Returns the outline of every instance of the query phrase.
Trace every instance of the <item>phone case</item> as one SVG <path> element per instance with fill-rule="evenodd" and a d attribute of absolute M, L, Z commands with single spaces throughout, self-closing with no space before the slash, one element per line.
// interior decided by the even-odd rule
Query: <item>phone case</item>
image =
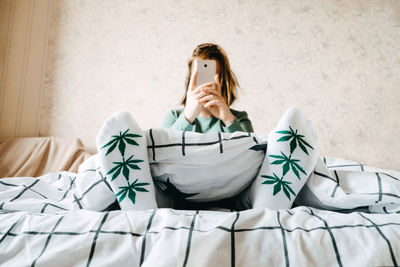
<path fill-rule="evenodd" d="M 196 60 L 195 63 L 195 67 L 198 71 L 198 73 L 196 81 L 196 86 L 207 83 L 212 82 L 214 82 L 214 78 L 216 74 L 216 61 L 214 60 Z"/>

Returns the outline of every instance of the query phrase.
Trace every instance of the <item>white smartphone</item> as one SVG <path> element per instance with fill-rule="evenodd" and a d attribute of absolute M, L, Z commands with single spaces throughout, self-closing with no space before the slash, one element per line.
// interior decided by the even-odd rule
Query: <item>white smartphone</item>
<path fill-rule="evenodd" d="M 214 60 L 195 60 L 195 68 L 198 72 L 196 82 L 196 87 L 203 84 L 211 82 L 214 82 L 214 78 L 216 74 L 216 61 Z"/>

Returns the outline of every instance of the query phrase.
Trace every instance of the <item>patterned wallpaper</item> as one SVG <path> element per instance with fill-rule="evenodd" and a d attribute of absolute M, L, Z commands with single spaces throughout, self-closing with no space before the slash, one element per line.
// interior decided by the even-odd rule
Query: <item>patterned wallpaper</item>
<path fill-rule="evenodd" d="M 227 51 L 233 70 L 237 75 L 241 86 L 239 100 L 233 108 L 247 111 L 257 133 L 266 134 L 271 130 L 287 107 L 298 106 L 312 120 L 319 138 L 321 155 L 351 159 L 375 166 L 400 170 L 400 1 L 363 1 L 359 0 L 337 1 L 303 1 L 245 0 L 225 1 L 205 0 L 201 1 L 157 0 L 58 0 L 53 2 L 52 8 L 45 82 L 42 98 L 40 135 L 76 136 L 81 138 L 88 147 L 95 149 L 95 136 L 104 119 L 117 110 L 129 110 L 143 128 L 160 127 L 163 119 L 168 110 L 177 106 L 183 93 L 188 58 L 197 44 L 204 42 L 217 42 Z"/>

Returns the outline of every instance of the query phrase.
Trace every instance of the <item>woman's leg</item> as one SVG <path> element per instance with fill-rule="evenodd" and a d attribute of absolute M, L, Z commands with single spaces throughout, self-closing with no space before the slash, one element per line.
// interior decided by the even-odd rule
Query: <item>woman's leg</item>
<path fill-rule="evenodd" d="M 305 117 L 301 111 L 296 108 L 290 108 L 284 114 L 275 129 L 268 134 L 268 145 L 265 157 L 258 175 L 251 188 L 252 206 L 254 208 L 263 207 L 261 208 L 281 209 L 290 208 L 296 196 L 305 183 L 315 166 L 317 158 L 317 138 L 313 130 L 311 122 Z"/>
<path fill-rule="evenodd" d="M 114 114 L 104 122 L 97 136 L 96 141 L 98 151 L 97 158 L 97 164 L 101 169 L 115 194 L 122 210 L 140 210 L 157 208 L 153 181 L 151 176 L 150 171 L 147 153 L 147 146 L 146 137 L 144 133 L 129 113 L 125 111 L 121 111 Z"/>

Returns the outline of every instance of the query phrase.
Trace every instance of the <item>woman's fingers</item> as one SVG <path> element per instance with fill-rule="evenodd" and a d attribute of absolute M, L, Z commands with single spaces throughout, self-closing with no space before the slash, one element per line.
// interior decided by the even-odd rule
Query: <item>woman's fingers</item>
<path fill-rule="evenodd" d="M 205 88 L 212 88 L 212 87 L 214 84 L 214 82 L 210 82 L 208 83 L 202 84 L 195 88 L 195 90 Z"/>
<path fill-rule="evenodd" d="M 220 106 L 220 103 L 223 103 L 223 99 L 220 97 L 213 95 L 208 95 L 203 97 L 198 100 L 198 103 L 204 105 L 202 106 L 206 108 L 212 106 L 214 105 L 219 106 Z"/>
<path fill-rule="evenodd" d="M 221 96 L 220 90 L 219 92 L 217 89 L 216 89 L 209 87 L 205 88 L 203 88 L 202 91 L 207 94 L 214 94 L 220 96 Z"/>
<path fill-rule="evenodd" d="M 214 94 L 218 95 L 217 91 L 211 87 L 209 86 L 201 86 L 193 90 L 193 93 L 196 94 L 202 93 L 203 95 L 208 94 Z"/>
<path fill-rule="evenodd" d="M 202 91 L 199 92 L 195 94 L 193 94 L 193 97 L 198 101 L 196 102 L 200 103 L 200 100 L 207 96 L 207 97 L 210 96 L 210 97 L 214 95 L 213 94 L 209 94 L 205 93 Z"/>
<path fill-rule="evenodd" d="M 217 105 L 219 101 L 220 100 L 212 100 L 210 101 L 209 101 L 203 105 L 204 108 L 208 108 L 214 105 Z"/>
<path fill-rule="evenodd" d="M 200 93 L 194 94 L 194 98 L 198 101 L 200 98 L 204 96 L 204 93 L 203 95 L 200 91 Z"/>
<path fill-rule="evenodd" d="M 196 84 L 198 72 L 196 69 L 194 72 L 193 71 L 190 79 L 189 88 L 190 89 L 192 90 L 196 88 Z"/>
<path fill-rule="evenodd" d="M 203 103 L 217 98 L 215 97 L 217 96 L 213 95 L 208 94 L 210 95 L 201 96 L 198 98 L 198 102 L 201 103 Z"/>

